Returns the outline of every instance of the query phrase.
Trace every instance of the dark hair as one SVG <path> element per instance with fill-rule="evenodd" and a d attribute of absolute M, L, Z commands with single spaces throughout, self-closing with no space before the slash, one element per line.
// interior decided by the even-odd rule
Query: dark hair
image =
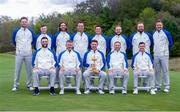
<path fill-rule="evenodd" d="M 101 25 L 95 25 L 95 28 L 98 27 L 102 28 Z"/>
<path fill-rule="evenodd" d="M 161 19 L 159 19 L 155 22 L 158 23 L 158 22 L 162 23 Z"/>
<path fill-rule="evenodd" d="M 117 43 L 121 44 L 121 42 L 120 41 L 116 41 L 115 43 L 114 41 L 114 45 Z"/>
<path fill-rule="evenodd" d="M 73 41 L 71 40 L 67 40 L 66 43 L 73 43 Z"/>
<path fill-rule="evenodd" d="M 78 21 L 77 23 L 77 27 L 79 23 L 82 23 L 84 26 L 84 22 L 82 21 Z"/>
<path fill-rule="evenodd" d="M 145 43 L 144 42 L 140 42 L 139 45 L 144 44 L 145 46 Z"/>
<path fill-rule="evenodd" d="M 96 40 L 92 40 L 91 43 L 93 43 L 94 42 L 98 44 L 98 41 Z"/>
<path fill-rule="evenodd" d="M 49 39 L 47 37 L 43 37 L 42 36 L 41 41 L 44 39 L 48 39 L 47 40 Z"/>
<path fill-rule="evenodd" d="M 43 24 L 42 23 L 41 27 L 47 27 L 47 25 Z"/>
<path fill-rule="evenodd" d="M 26 17 L 21 17 L 20 19 L 20 23 L 23 19 L 26 19 L 28 22 L 28 18 Z"/>
<path fill-rule="evenodd" d="M 59 24 L 59 31 L 63 30 L 60 28 L 61 24 L 63 24 L 63 22 L 66 26 L 66 29 L 65 29 L 67 32 L 67 23 L 65 21 L 61 21 Z"/>

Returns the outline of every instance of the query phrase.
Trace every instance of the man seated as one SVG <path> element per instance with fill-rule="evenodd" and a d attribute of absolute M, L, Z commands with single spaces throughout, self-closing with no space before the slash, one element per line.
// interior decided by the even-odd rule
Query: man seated
<path fill-rule="evenodd" d="M 65 76 L 70 75 L 75 75 L 76 79 L 75 81 L 76 83 L 76 94 L 79 95 L 81 94 L 80 89 L 80 82 L 82 73 L 81 72 L 81 61 L 79 53 L 73 50 L 73 42 L 72 40 L 68 40 L 66 43 L 66 50 L 61 53 L 60 54 L 58 60 L 58 62 L 60 66 L 59 76 L 60 82 L 60 86 L 61 90 L 59 94 L 63 95 L 64 93 L 64 84 Z"/>
<path fill-rule="evenodd" d="M 41 48 L 34 53 L 32 61 L 33 71 L 33 82 L 34 88 L 35 86 L 34 93 L 32 94 L 37 95 L 41 94 L 40 93 L 39 89 L 39 85 L 40 77 L 45 76 L 49 76 L 50 84 L 50 93 L 51 95 L 55 95 L 54 83 L 55 83 L 56 72 L 55 68 L 57 64 L 56 61 L 56 57 L 54 52 L 48 48 L 48 39 L 47 37 L 43 37 L 41 40 L 42 48 Z"/>
<path fill-rule="evenodd" d="M 151 86 L 150 94 L 156 94 L 154 90 L 155 83 L 154 82 L 154 72 L 152 59 L 151 55 L 146 52 L 145 51 L 145 44 L 144 42 L 140 42 L 139 45 L 139 52 L 138 52 L 133 56 L 132 61 L 133 76 L 134 78 L 134 89 L 133 94 L 138 94 L 138 88 L 137 90 L 138 84 L 138 78 L 140 75 L 147 76 L 148 76 L 148 78 L 150 82 L 150 88 Z"/>
<path fill-rule="evenodd" d="M 83 93 L 88 94 L 90 93 L 90 77 L 91 75 L 95 75 L 99 76 L 100 80 L 99 81 L 98 90 L 99 94 L 104 94 L 103 89 L 104 82 L 106 77 L 106 73 L 103 71 L 105 66 L 105 60 L 104 55 L 101 51 L 97 50 L 98 42 L 97 40 L 92 40 L 91 45 L 91 50 L 85 53 L 84 59 L 83 61 L 83 65 L 88 68 L 87 69 L 84 73 L 83 75 L 85 82 L 85 92 Z"/>
<path fill-rule="evenodd" d="M 122 88 L 123 86 L 122 94 L 127 94 L 127 85 L 129 77 L 128 66 L 128 61 L 125 53 L 124 53 L 120 51 L 121 45 L 122 44 L 118 41 L 117 40 L 114 44 L 114 50 L 111 52 L 109 54 L 107 58 L 108 73 L 109 81 L 110 81 L 109 86 L 109 93 L 111 94 L 115 94 L 114 87 L 115 87 L 114 82 L 114 77 L 117 76 L 122 76 Z"/>

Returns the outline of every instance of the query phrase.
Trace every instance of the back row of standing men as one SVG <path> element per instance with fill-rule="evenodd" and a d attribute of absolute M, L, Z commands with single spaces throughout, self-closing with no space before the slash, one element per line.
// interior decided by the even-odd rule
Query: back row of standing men
<path fill-rule="evenodd" d="M 84 32 L 84 23 L 80 21 L 77 25 L 77 33 L 71 36 L 67 31 L 67 26 L 65 22 L 61 22 L 59 25 L 59 32 L 54 35 L 56 36 L 52 36 L 47 33 L 47 25 L 42 25 L 41 29 L 41 33 L 35 36 L 32 30 L 28 28 L 28 20 L 26 17 L 22 17 L 20 20 L 21 27 L 17 29 L 13 32 L 13 42 L 16 47 L 16 56 L 15 75 L 13 89 L 11 90 L 16 91 L 19 86 L 19 81 L 22 62 L 25 61 L 27 73 L 27 86 L 30 90 L 32 86 L 31 79 L 31 74 L 32 46 L 37 50 L 42 47 L 41 39 L 44 37 L 48 37 L 48 47 L 51 49 L 55 49 L 56 53 L 56 57 L 59 57 L 60 53 L 67 49 L 65 45 L 67 40 L 73 40 L 74 46 L 74 50 L 78 52 L 80 55 L 81 60 L 83 60 L 84 55 L 90 48 L 90 44 L 91 40 L 97 40 L 98 44 L 97 49 L 101 51 L 105 56 L 107 50 L 114 51 L 114 43 L 118 41 L 121 43 L 120 51 L 125 53 L 128 48 L 132 49 L 133 56 L 138 54 L 139 48 L 139 43 L 144 41 L 145 45 L 145 51 L 150 54 L 150 47 L 155 46 L 153 47 L 154 57 L 154 62 L 156 85 L 156 90 L 160 90 L 161 83 L 160 76 L 162 69 L 163 75 L 163 80 L 165 88 L 164 91 L 169 92 L 170 87 L 169 74 L 169 66 L 168 68 L 169 60 L 169 50 L 172 46 L 173 42 L 171 35 L 169 32 L 163 29 L 163 24 L 160 20 L 156 22 L 156 31 L 152 35 L 152 36 L 148 33 L 144 32 L 144 23 L 137 23 L 137 32 L 131 35 L 129 39 L 124 35 L 121 34 L 122 30 L 121 26 L 117 25 L 115 28 L 115 35 L 107 38 L 102 34 L 102 30 L 100 26 L 96 26 L 95 29 L 96 34 L 94 37 L 90 38 L 88 34 Z"/>

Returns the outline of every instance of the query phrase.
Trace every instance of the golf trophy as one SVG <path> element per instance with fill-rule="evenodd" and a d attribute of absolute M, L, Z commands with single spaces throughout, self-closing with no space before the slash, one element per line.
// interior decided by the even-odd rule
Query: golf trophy
<path fill-rule="evenodd" d="M 91 64 L 91 72 L 92 72 L 96 74 L 100 73 L 98 72 L 100 71 L 96 68 L 96 64 L 97 58 L 96 60 L 95 54 L 92 58 L 93 64 Z"/>

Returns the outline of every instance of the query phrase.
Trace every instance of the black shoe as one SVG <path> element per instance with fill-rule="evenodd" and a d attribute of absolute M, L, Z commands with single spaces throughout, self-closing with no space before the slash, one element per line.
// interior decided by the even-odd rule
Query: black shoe
<path fill-rule="evenodd" d="M 33 95 L 38 96 L 40 93 L 39 89 L 36 87 L 35 87 Z"/>
<path fill-rule="evenodd" d="M 50 90 L 50 95 L 54 95 L 52 96 L 56 95 L 54 87 L 51 87 Z"/>

